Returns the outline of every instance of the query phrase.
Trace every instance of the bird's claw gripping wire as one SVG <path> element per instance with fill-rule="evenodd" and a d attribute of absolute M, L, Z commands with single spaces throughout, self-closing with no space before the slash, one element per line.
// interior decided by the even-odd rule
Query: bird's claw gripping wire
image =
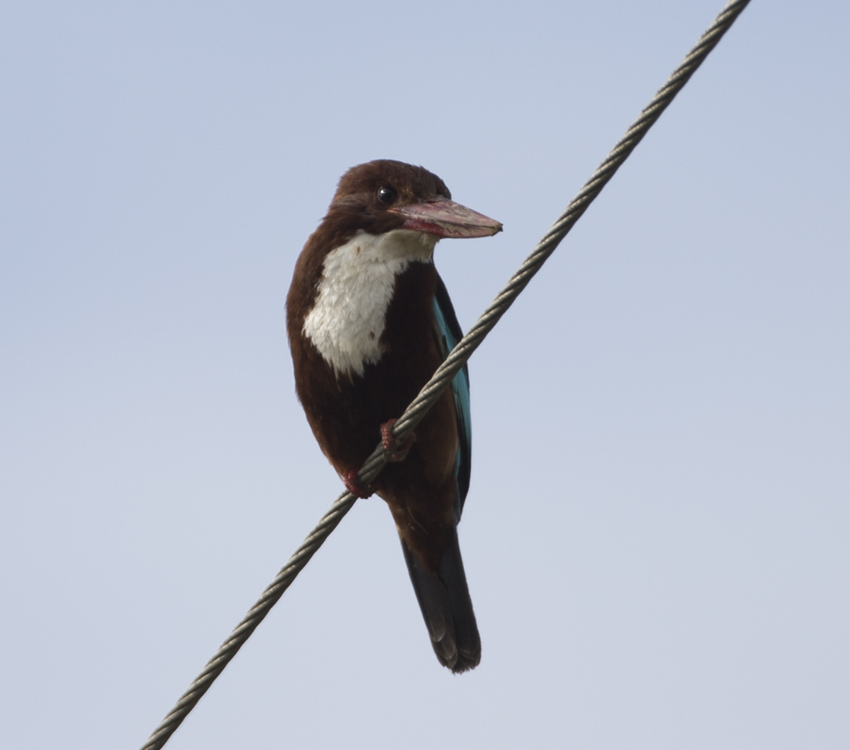
<path fill-rule="evenodd" d="M 358 470 L 352 469 L 342 474 L 342 479 L 348 492 L 359 499 L 365 499 L 371 496 L 374 492 L 369 485 L 364 485 L 360 480 L 358 476 Z"/>
<path fill-rule="evenodd" d="M 381 433 L 384 456 L 387 462 L 400 462 L 404 460 L 416 438 L 415 433 L 411 434 L 401 445 L 396 439 L 393 434 L 393 428 L 397 421 L 396 419 L 391 419 L 381 425 Z"/>

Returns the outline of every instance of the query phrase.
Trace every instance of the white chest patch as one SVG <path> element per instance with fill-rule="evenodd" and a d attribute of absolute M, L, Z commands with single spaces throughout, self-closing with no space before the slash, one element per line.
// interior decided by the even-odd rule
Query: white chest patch
<path fill-rule="evenodd" d="M 329 253 L 326 257 L 315 303 L 305 319 L 302 332 L 316 347 L 338 378 L 342 375 L 363 375 L 365 365 L 379 362 L 385 348 L 380 341 L 385 326 L 386 312 L 392 297 L 395 277 L 406 269 L 411 262 L 431 262 L 437 237 L 419 232 L 404 230 L 395 230 L 381 235 L 371 235 L 359 230 L 348 242 Z"/>

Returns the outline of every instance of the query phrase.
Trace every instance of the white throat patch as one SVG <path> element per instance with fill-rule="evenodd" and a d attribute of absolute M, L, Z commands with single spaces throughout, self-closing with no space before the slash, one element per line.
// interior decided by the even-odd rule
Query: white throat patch
<path fill-rule="evenodd" d="M 406 269 L 411 262 L 431 262 L 437 237 L 417 231 L 395 230 L 379 235 L 367 234 L 361 230 L 343 245 L 332 251 L 326 256 L 315 302 L 305 319 L 302 332 L 316 347 L 338 378 L 342 375 L 363 375 L 365 366 L 379 361 L 386 348 L 379 342 L 385 327 L 386 312 L 392 297 L 395 277 Z"/>

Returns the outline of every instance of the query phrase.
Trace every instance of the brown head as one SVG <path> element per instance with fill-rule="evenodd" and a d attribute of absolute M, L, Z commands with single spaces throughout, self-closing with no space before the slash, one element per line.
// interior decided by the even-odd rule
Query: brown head
<path fill-rule="evenodd" d="M 438 237 L 480 237 L 492 235 L 502 230 L 501 224 L 481 214 L 451 201 L 451 193 L 441 178 L 423 168 L 392 160 L 377 160 L 353 167 L 346 172 L 341 179 L 325 219 L 326 223 L 337 224 L 341 222 L 354 230 L 360 229 L 375 236 L 398 228 L 419 231 Z"/>

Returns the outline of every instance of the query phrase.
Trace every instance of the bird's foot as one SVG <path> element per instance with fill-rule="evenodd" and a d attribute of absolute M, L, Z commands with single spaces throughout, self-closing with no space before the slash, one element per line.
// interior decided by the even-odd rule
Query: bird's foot
<path fill-rule="evenodd" d="M 360 499 L 364 499 L 369 497 L 373 494 L 373 490 L 368 485 L 364 485 L 359 479 L 357 470 L 353 469 L 346 472 L 342 477 L 345 486 L 349 493 Z"/>
<path fill-rule="evenodd" d="M 381 425 L 382 444 L 385 458 L 388 462 L 400 462 L 405 459 L 412 445 L 416 438 L 415 433 L 411 434 L 401 446 L 393 435 L 393 428 L 397 420 L 391 419 Z"/>

